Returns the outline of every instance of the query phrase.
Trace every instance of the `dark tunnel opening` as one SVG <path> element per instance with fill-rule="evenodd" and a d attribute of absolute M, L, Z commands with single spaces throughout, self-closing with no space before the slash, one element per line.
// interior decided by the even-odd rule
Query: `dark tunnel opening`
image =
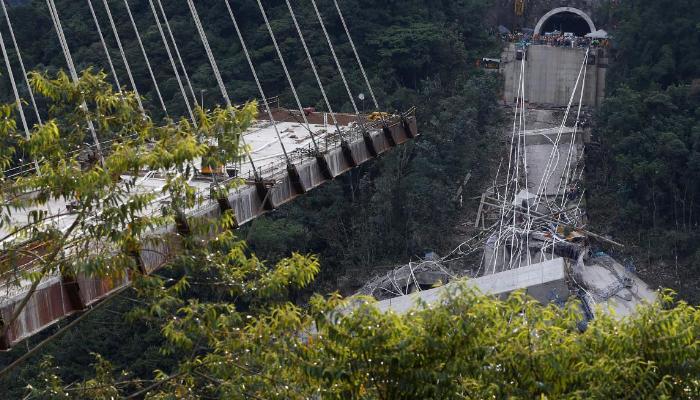
<path fill-rule="evenodd" d="M 584 18 L 577 14 L 572 12 L 561 12 L 555 14 L 550 17 L 542 24 L 541 31 L 542 34 L 557 30 L 561 32 L 569 32 L 573 33 L 577 36 L 583 36 L 591 32 L 591 30 L 588 24 Z"/>

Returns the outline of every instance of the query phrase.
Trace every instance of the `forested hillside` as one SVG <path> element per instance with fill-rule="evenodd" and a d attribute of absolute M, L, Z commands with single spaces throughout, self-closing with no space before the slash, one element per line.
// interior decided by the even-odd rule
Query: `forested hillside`
<path fill-rule="evenodd" d="M 470 171 L 466 197 L 478 194 L 493 176 L 500 150 L 499 76 L 474 69 L 474 59 L 498 55 L 499 45 L 482 24 L 491 2 L 480 0 L 340 1 L 382 107 L 391 111 L 417 106 L 421 138 L 235 232 L 229 218 L 221 218 L 222 233 L 207 243 L 184 237 L 183 255 L 155 275 L 136 277 L 133 290 L 119 294 L 0 380 L 1 398 L 246 398 L 403 399 L 426 398 L 699 398 L 699 310 L 662 293 L 658 304 L 641 307 L 638 314 L 621 322 L 603 314 L 583 328 L 577 303 L 544 307 L 520 293 L 502 301 L 465 290 L 452 292 L 435 308 L 400 315 L 380 313 L 369 304 L 357 304 L 353 313 L 335 292 L 342 277 L 371 272 L 373 267 L 451 248 L 450 232 L 460 212 L 452 196 Z M 700 158 L 700 89 L 696 83 L 700 53 L 700 12 L 691 1 L 613 1 L 601 10 L 616 41 L 607 101 L 597 114 L 593 145 L 587 149 L 587 209 L 595 230 L 630 243 L 629 254 L 656 268 L 648 271 L 670 273 L 667 285 L 697 279 Z M 196 1 L 229 91 L 239 103 L 258 95 L 222 1 Z M 28 68 L 50 71 L 45 82 L 65 65 L 43 0 L 32 0 L 10 8 Z M 207 107 L 222 102 L 186 6 L 179 0 L 163 1 L 196 91 Z M 290 93 L 254 0 L 232 1 L 267 92 L 290 104 Z M 108 69 L 86 2 L 56 0 L 73 55 L 80 68 Z M 283 1 L 264 1 L 305 105 L 325 109 Z M 183 104 L 146 0 L 129 1 L 172 116 L 184 113 Z M 308 0 L 293 1 L 336 110 L 351 111 Z M 155 120 L 163 117 L 122 2 L 111 0 L 112 9 L 139 87 Z M 330 0 L 321 0 L 320 5 L 355 94 L 367 92 Z M 0 357 L 3 366 L 54 332 L 54 327 Z M 118 57 L 101 1 L 93 0 L 116 61 Z M 99 75 L 86 75 L 96 81 L 95 98 L 109 92 Z M 139 113 L 133 101 L 123 105 L 131 116 Z M 11 93 L 3 74 L 1 94 Z M 117 61 L 118 74 L 125 83 L 123 66 Z M 694 294 L 680 284 L 682 295 Z"/>
<path fill-rule="evenodd" d="M 500 147 L 497 137 L 500 114 L 496 101 L 500 84 L 497 76 L 473 68 L 475 58 L 498 55 L 499 47 L 482 22 L 489 3 L 480 0 L 376 2 L 367 0 L 340 1 L 381 106 L 391 112 L 417 106 L 420 139 L 322 189 L 315 191 L 238 232 L 262 258 L 276 261 L 294 251 L 319 254 L 322 267 L 315 287 L 303 290 L 327 293 L 337 289 L 337 280 L 352 271 L 363 270 L 370 276 L 373 265 L 398 263 L 429 251 L 446 249 L 453 244 L 449 235 L 457 209 L 453 194 L 468 172 L 472 174 L 466 196 L 477 194 L 489 176 Z M 117 369 L 128 369 L 138 377 L 150 378 L 155 369 L 171 366 L 174 358 L 160 356 L 157 350 L 163 340 L 156 322 L 138 319 L 126 322 L 121 314 L 139 303 L 119 297 L 104 311 L 84 323 L 84 328 L 70 332 L 43 353 L 54 355 L 66 382 L 92 375 L 90 351 L 105 354 Z M 257 92 L 223 2 L 196 2 L 229 92 L 238 102 L 256 97 Z M 54 71 L 65 66 L 44 1 L 36 0 L 10 10 L 27 68 Z M 292 97 L 256 4 L 252 1 L 235 2 L 234 7 L 267 94 L 279 94 L 288 106 Z M 207 107 L 222 102 L 187 8 L 178 0 L 163 1 L 195 89 Z M 283 1 L 266 1 L 272 24 L 304 103 L 325 109 Z M 81 68 L 109 68 L 85 2 L 56 1 L 75 61 Z M 184 113 L 184 106 L 146 0 L 131 0 L 131 6 L 171 115 Z M 292 2 L 336 111 L 352 111 L 309 1 Z M 140 91 L 147 98 L 146 107 L 157 117 L 161 114 L 151 82 L 122 2 L 109 2 Z M 331 1 L 318 1 L 355 95 L 367 92 Z M 100 1 L 93 1 L 114 60 L 120 60 Z M 28 381 L 32 382 L 40 365 L 28 363 L 12 393 L 19 395 Z M 121 84 L 128 83 L 121 62 L 115 61 Z M 3 94 L 11 93 L 3 75 Z M 15 349 L 7 359 L 22 353 L 22 349 Z"/>
<path fill-rule="evenodd" d="M 417 105 L 422 139 L 373 165 L 353 172 L 344 181 L 281 211 L 272 218 L 255 222 L 246 234 L 252 246 L 265 257 L 274 258 L 287 253 L 292 242 L 295 249 L 321 254 L 329 272 L 355 265 L 369 267 L 381 262 L 393 263 L 434 250 L 445 250 L 451 243 L 445 232 L 450 226 L 454 192 L 467 173 L 472 172 L 471 188 L 478 190 L 487 175 L 498 146 L 493 139 L 497 124 L 496 93 L 500 86 L 495 76 L 484 76 L 472 67 L 477 58 L 499 54 L 498 45 L 482 23 L 489 1 L 409 1 L 378 3 L 367 0 L 352 0 L 340 2 L 382 108 L 389 111 L 404 110 Z M 231 96 L 238 102 L 257 97 L 255 85 L 223 2 L 214 1 L 198 4 L 200 15 Z M 44 1 L 36 0 L 10 10 L 27 67 L 54 70 L 65 65 Z M 281 95 L 283 105 L 293 105 L 292 96 L 255 1 L 242 1 L 233 6 L 267 95 Z M 162 1 L 197 95 L 207 107 L 222 101 L 188 10 L 179 0 Z M 304 105 L 325 109 L 284 1 L 264 2 Z M 170 115 L 184 115 L 185 107 L 150 9 L 146 0 L 131 0 L 131 8 Z M 81 1 L 56 1 L 78 69 L 91 67 L 109 70 L 88 6 Z M 335 110 L 351 111 L 350 103 L 309 0 L 292 3 Z M 147 98 L 147 109 L 157 116 L 163 114 L 122 1 L 109 3 L 140 92 Z M 318 2 L 355 96 L 368 93 L 332 1 Z M 92 1 L 123 85 L 129 84 L 101 1 Z M 360 107 L 369 111 L 371 101 L 357 101 Z M 10 94 L 9 83 L 4 79 L 2 93 Z"/>
<path fill-rule="evenodd" d="M 628 252 L 635 257 L 650 281 L 679 290 L 681 294 L 697 301 L 700 297 L 700 184 L 700 37 L 700 9 L 696 1 L 643 1 L 613 2 L 607 9 L 608 24 L 614 27 L 614 41 L 617 52 L 609 74 L 607 100 L 598 113 L 595 138 L 601 145 L 589 148 L 587 167 L 590 201 L 588 209 L 594 223 L 602 230 L 616 236 L 632 245 Z"/>

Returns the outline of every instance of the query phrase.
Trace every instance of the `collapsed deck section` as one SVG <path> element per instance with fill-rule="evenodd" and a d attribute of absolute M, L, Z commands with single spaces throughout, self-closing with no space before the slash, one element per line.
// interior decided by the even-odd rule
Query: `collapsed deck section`
<path fill-rule="evenodd" d="M 281 109 L 275 109 L 275 126 L 269 121 L 261 120 L 245 134 L 257 171 L 242 163 L 231 168 L 236 170 L 236 177 L 245 179 L 246 183 L 231 190 L 225 198 L 214 198 L 214 182 L 209 178 L 195 179 L 190 183 L 203 195 L 197 205 L 187 212 L 186 220 L 220 217 L 226 210 L 233 210 L 238 224 L 242 225 L 293 200 L 297 197 L 388 151 L 393 147 L 404 143 L 418 135 L 416 118 L 413 111 L 387 117 L 381 121 L 364 121 L 360 126 L 355 115 L 337 115 L 338 122 L 343 125 L 340 133 L 330 122 L 330 116 L 323 113 L 308 115 L 309 127 L 301 122 L 300 115 Z M 6 335 L 0 338 L 0 350 L 7 349 L 71 314 L 84 310 L 131 283 L 129 275 L 117 277 L 66 277 L 54 274 L 45 277 L 28 300 L 27 305 L 11 325 Z M 149 274 L 167 264 L 182 249 L 183 227 L 173 223 L 153 230 L 145 239 L 139 252 L 134 255 L 143 273 Z M 12 320 L 16 309 L 29 292 L 32 282 L 15 278 L 32 265 L 18 266 L 13 278 L 0 282 L 0 322 Z M 153 174 L 147 174 L 140 179 L 138 190 L 160 192 L 166 181 Z M 50 205 L 57 213 L 66 211 L 69 200 Z M 146 213 L 158 213 L 161 198 L 148 207 Z M 69 217 L 61 220 L 61 224 L 70 224 L 73 220 Z M 283 157 L 282 145 L 290 156 L 289 161 Z M 281 144 L 277 138 L 275 128 L 282 138 Z"/>
<path fill-rule="evenodd" d="M 477 278 L 451 282 L 447 285 L 385 300 L 376 303 L 378 309 L 383 312 L 392 311 L 399 314 L 403 314 L 415 308 L 420 304 L 430 307 L 438 304 L 450 294 L 454 294 L 463 288 L 474 288 L 484 294 L 500 297 L 504 297 L 517 290 L 525 290 L 527 294 L 544 303 L 564 301 L 569 297 L 569 290 L 567 284 L 565 262 L 563 258 L 554 259 L 520 268 L 487 275 Z"/>

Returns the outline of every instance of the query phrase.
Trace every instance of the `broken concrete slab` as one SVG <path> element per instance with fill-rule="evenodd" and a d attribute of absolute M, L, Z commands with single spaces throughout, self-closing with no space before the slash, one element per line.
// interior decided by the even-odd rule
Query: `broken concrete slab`
<path fill-rule="evenodd" d="M 562 257 L 544 262 L 480 277 L 475 279 L 459 280 L 441 287 L 422 291 L 377 302 L 376 306 L 383 312 L 392 311 L 396 313 L 403 314 L 416 307 L 418 300 L 430 306 L 438 303 L 451 290 L 459 290 L 462 285 L 475 288 L 485 294 L 501 297 L 505 297 L 514 291 L 522 289 L 529 295 L 543 303 L 566 301 L 570 293 L 567 285 L 565 261 Z"/>
<path fill-rule="evenodd" d="M 657 301 L 657 292 L 650 287 L 634 273 L 608 255 L 597 255 L 586 262 L 580 261 L 574 266 L 574 275 L 577 284 L 581 285 L 588 294 L 583 298 L 588 304 L 589 308 L 594 315 L 602 312 L 621 318 L 632 315 L 639 306 Z"/>

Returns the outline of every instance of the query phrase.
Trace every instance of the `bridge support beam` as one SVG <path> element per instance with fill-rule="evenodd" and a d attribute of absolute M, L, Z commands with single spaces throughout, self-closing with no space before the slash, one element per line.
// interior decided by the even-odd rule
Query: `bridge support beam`
<path fill-rule="evenodd" d="M 5 336 L 0 336 L 0 351 L 5 351 L 11 349 L 12 344 L 8 336 L 4 335 Z M 1 316 L 0 317 L 0 326 L 4 326 L 4 322 Z"/>
<path fill-rule="evenodd" d="M 369 132 L 365 131 L 363 133 L 363 139 L 368 152 L 375 159 L 378 155 L 378 153 L 373 140 Z"/>
<path fill-rule="evenodd" d="M 220 212 L 222 216 L 227 212 L 234 209 L 228 197 L 221 195 L 217 197 L 217 203 L 219 207 Z M 234 216 L 234 220 L 232 229 L 238 229 L 239 227 L 238 221 L 235 218 L 235 214 Z"/>
<path fill-rule="evenodd" d="M 395 140 L 391 130 L 388 126 L 389 125 L 384 125 L 382 129 L 383 132 L 386 139 L 388 143 L 391 147 L 395 147 L 396 145 L 396 140 Z"/>
<path fill-rule="evenodd" d="M 344 140 L 341 143 L 341 149 L 344 157 L 347 163 L 350 168 L 353 168 L 357 166 L 357 163 L 348 142 Z"/>
<path fill-rule="evenodd" d="M 413 138 L 416 136 L 415 135 L 412 131 L 410 124 L 406 117 L 402 116 L 401 118 L 401 122 L 406 138 Z"/>
<path fill-rule="evenodd" d="M 80 293 L 80 287 L 77 278 L 72 276 L 62 276 L 62 282 L 66 292 L 70 306 L 75 310 L 83 310 L 87 308 L 85 302 Z"/>
<path fill-rule="evenodd" d="M 302 181 L 301 180 L 299 173 L 295 165 L 291 164 L 287 164 L 287 172 L 292 186 L 296 194 L 303 194 L 307 192 Z"/>
<path fill-rule="evenodd" d="M 331 171 L 327 160 L 324 154 L 320 153 L 316 155 L 316 159 L 320 170 L 323 177 L 328 180 L 332 180 L 334 177 Z"/>
<path fill-rule="evenodd" d="M 175 222 L 177 231 L 181 236 L 186 237 L 190 236 L 192 232 L 191 231 L 189 224 L 185 215 L 181 212 L 177 212 L 175 216 Z"/>
<path fill-rule="evenodd" d="M 140 273 L 146 275 L 150 272 L 148 272 L 144 263 L 141 257 L 141 249 L 139 248 L 140 249 L 135 249 L 128 251 L 129 256 L 133 259 Z"/>
<path fill-rule="evenodd" d="M 266 211 L 270 211 L 275 208 L 272 202 L 270 188 L 268 188 L 265 182 L 261 179 L 256 179 L 255 183 L 254 183 L 258 197 L 261 199 L 262 209 Z"/>

